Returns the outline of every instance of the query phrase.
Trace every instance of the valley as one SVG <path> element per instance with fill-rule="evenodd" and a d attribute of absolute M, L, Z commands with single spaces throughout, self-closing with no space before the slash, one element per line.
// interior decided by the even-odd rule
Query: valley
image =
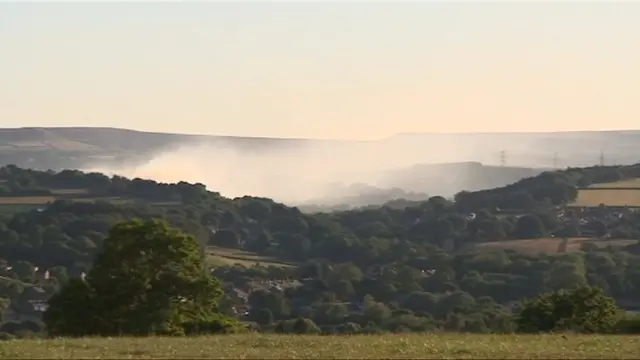
<path fill-rule="evenodd" d="M 92 261 L 103 246 L 108 230 L 119 222 L 135 218 L 159 218 L 193 236 L 202 249 L 205 263 L 225 291 L 220 304 L 222 312 L 259 332 L 286 331 L 303 319 L 310 332 L 341 333 L 416 332 L 427 331 L 510 332 L 514 330 L 513 306 L 522 299 L 554 289 L 570 287 L 584 282 L 598 284 L 627 312 L 640 307 L 635 301 L 639 230 L 636 209 L 607 205 L 575 206 L 583 191 L 626 191 L 640 175 L 640 165 L 580 168 L 543 172 L 502 187 L 458 193 L 451 200 L 438 196 L 383 205 L 309 214 L 266 198 L 245 196 L 231 199 L 207 190 L 204 185 L 182 182 L 170 184 L 71 170 L 44 172 L 10 165 L 0 169 L 3 211 L 0 215 L 0 263 L 0 295 L 4 322 L 0 331 L 22 337 L 42 330 L 41 318 L 48 300 L 67 280 L 90 275 Z M 615 274 L 629 279 L 621 286 Z"/>
<path fill-rule="evenodd" d="M 78 169 L 88 172 L 103 172 L 131 177 L 149 178 L 161 182 L 187 181 L 204 183 L 208 189 L 229 196 L 265 196 L 312 211 L 342 210 L 370 205 L 378 206 L 397 199 L 422 200 L 435 195 L 450 197 L 463 190 L 474 191 L 503 186 L 548 170 L 570 166 L 589 166 L 599 161 L 593 145 L 597 142 L 607 154 L 606 161 L 613 164 L 630 164 L 637 160 L 626 155 L 636 152 L 634 139 L 640 139 L 640 133 L 632 131 L 606 132 L 583 132 L 512 134 L 401 134 L 375 141 L 352 141 L 262 138 L 154 133 L 112 128 L 42 128 L 0 129 L 0 166 L 9 164 L 40 170 Z M 244 181 L 233 181 L 230 174 L 241 168 Z M 580 198 L 580 203 L 598 201 L 594 192 L 590 198 Z M 216 159 L 217 167 L 207 168 L 208 158 Z M 20 202 L 46 201 L 25 198 L 14 200 Z M 175 172 L 166 172 L 168 168 L 180 169 Z"/>

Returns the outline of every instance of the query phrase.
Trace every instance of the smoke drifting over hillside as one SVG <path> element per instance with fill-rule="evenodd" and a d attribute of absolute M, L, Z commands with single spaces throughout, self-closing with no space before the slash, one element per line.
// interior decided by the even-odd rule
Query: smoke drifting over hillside
<path fill-rule="evenodd" d="M 357 183 L 379 186 L 385 172 L 430 160 L 428 153 L 402 151 L 388 146 L 383 150 L 378 143 L 344 143 L 336 142 L 316 143 L 311 144 L 261 150 L 241 150 L 227 144 L 185 144 L 152 156 L 151 160 L 141 165 L 117 166 L 93 166 L 87 170 L 119 175 L 134 178 L 147 178 L 162 182 L 175 182 L 179 181 L 198 182 L 205 184 L 209 190 L 220 192 L 223 196 L 234 197 L 248 195 L 269 197 L 290 204 L 298 204 L 322 198 L 346 196 L 351 195 L 349 185 Z"/>
<path fill-rule="evenodd" d="M 449 196 L 461 190 L 474 190 L 505 185 L 525 177 L 537 174 L 541 169 L 533 169 L 553 166 L 556 160 L 559 166 L 591 164 L 597 157 L 592 144 L 599 142 L 588 134 L 566 133 L 562 134 L 480 134 L 440 135 L 400 135 L 378 142 L 349 142 L 305 140 L 262 143 L 258 139 L 240 146 L 236 140 L 219 140 L 194 143 L 183 143 L 151 156 L 149 162 L 133 165 L 96 165 L 83 169 L 135 178 L 147 178 L 162 182 L 174 182 L 183 181 L 204 183 L 208 189 L 229 197 L 237 197 L 247 195 L 267 197 L 289 204 L 322 203 L 339 202 L 339 198 L 357 196 L 359 191 L 368 187 L 351 185 L 364 184 L 385 189 L 400 188 L 406 191 Z M 506 159 L 507 167 L 483 166 L 479 164 L 499 165 L 500 151 L 507 148 Z M 449 165 L 423 165 L 435 163 L 461 163 Z M 561 157 L 555 157 L 554 152 L 559 152 Z M 398 194 L 397 189 L 388 193 Z M 618 146 L 624 142 L 618 140 Z"/>

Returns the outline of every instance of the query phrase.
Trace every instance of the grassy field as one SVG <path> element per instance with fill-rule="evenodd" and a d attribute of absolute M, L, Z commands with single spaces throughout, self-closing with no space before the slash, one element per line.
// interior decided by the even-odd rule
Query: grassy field
<path fill-rule="evenodd" d="M 570 205 L 574 206 L 587 207 L 596 207 L 602 204 L 609 206 L 640 206 L 640 187 L 636 190 L 632 189 L 615 189 L 611 188 L 603 189 L 594 189 L 589 190 L 583 189 L 578 191 L 578 195 L 576 201 Z"/>
<path fill-rule="evenodd" d="M 0 343 L 0 358 L 23 359 L 43 358 L 58 359 L 117 358 L 121 359 L 182 358 L 251 359 L 264 358 L 277 359 L 389 359 L 393 358 L 452 359 L 488 358 L 495 359 L 636 359 L 640 353 L 640 336 L 559 335 L 488 335 L 454 334 L 419 334 L 356 336 L 300 336 L 251 334 L 245 335 L 175 338 L 144 338 L 49 340 L 16 340 Z"/>
<path fill-rule="evenodd" d="M 103 201 L 118 205 L 126 204 L 134 202 L 144 202 L 150 205 L 166 206 L 181 205 L 181 202 L 150 202 L 143 200 L 131 198 L 113 197 L 97 197 L 89 194 L 87 189 L 51 189 L 52 196 L 12 196 L 0 197 L 0 212 L 11 213 L 26 211 L 51 203 L 57 200 L 67 200 L 77 202 L 88 202 Z"/>
<path fill-rule="evenodd" d="M 13 205 L 34 204 L 38 205 L 41 204 L 46 204 L 55 201 L 56 198 L 53 196 L 22 196 L 18 197 L 0 197 L 0 204 L 5 205 Z"/>
<path fill-rule="evenodd" d="M 594 184 L 589 187 L 594 188 L 636 188 L 640 189 L 640 179 L 626 179 L 628 180 L 623 180 L 615 182 L 608 183 Z"/>
<path fill-rule="evenodd" d="M 79 188 L 75 188 L 77 189 L 52 189 L 50 190 L 52 194 L 57 196 L 74 195 L 84 195 L 88 193 L 88 189 Z"/>
<path fill-rule="evenodd" d="M 6 213 L 10 214 L 18 212 L 24 212 L 28 211 L 42 207 L 42 204 L 4 204 L 0 203 L 0 213 Z"/>
<path fill-rule="evenodd" d="M 577 199 L 571 206 L 590 207 L 595 207 L 601 204 L 609 206 L 640 206 L 640 179 L 629 179 L 620 181 L 608 183 L 593 184 L 587 189 L 583 189 L 579 190 Z"/>
<path fill-rule="evenodd" d="M 533 254 L 537 254 L 541 252 L 549 254 L 553 254 L 557 253 L 563 238 L 540 238 L 538 239 L 530 239 L 512 240 L 488 242 L 476 245 L 476 248 L 489 249 L 510 249 L 525 253 Z M 592 243 L 599 247 L 604 248 L 608 246 L 620 247 L 635 244 L 638 240 L 627 240 L 623 239 L 609 240 L 597 240 L 589 238 L 579 237 L 568 239 L 567 252 L 579 251 L 582 244 L 587 243 Z"/>
<path fill-rule="evenodd" d="M 250 267 L 254 266 L 258 263 L 263 266 L 291 267 L 293 264 L 285 262 L 272 258 L 263 256 L 250 252 L 241 250 L 216 247 L 208 247 L 207 252 L 207 261 L 214 266 L 225 266 L 229 265 L 240 264 L 246 267 Z"/>

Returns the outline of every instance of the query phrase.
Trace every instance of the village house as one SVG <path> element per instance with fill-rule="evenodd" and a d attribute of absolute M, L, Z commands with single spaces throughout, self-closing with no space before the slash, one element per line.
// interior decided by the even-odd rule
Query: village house
<path fill-rule="evenodd" d="M 36 266 L 34 273 L 34 279 L 36 284 L 43 284 L 49 281 L 50 277 L 50 273 L 48 269 L 44 269 L 37 267 Z"/>

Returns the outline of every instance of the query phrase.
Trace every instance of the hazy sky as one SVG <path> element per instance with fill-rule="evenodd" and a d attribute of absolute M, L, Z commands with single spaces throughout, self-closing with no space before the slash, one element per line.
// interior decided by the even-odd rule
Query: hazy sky
<path fill-rule="evenodd" d="M 375 139 L 401 132 L 537 131 L 640 128 L 640 3 L 603 4 L 569 3 L 510 4 L 504 3 L 323 3 L 134 3 L 0 4 L 0 127 L 37 126 L 112 126 L 154 131 L 263 136 Z"/>

